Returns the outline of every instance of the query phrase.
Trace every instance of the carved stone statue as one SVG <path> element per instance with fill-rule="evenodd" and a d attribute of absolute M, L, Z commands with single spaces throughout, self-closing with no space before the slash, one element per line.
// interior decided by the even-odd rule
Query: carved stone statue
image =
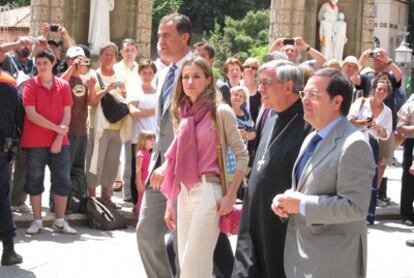
<path fill-rule="evenodd" d="M 99 49 L 102 43 L 110 41 L 110 13 L 114 8 L 115 3 L 113 2 L 116 0 L 90 0 L 90 7 L 89 30 L 88 41 L 91 53 L 96 55 L 99 54 Z"/>
<path fill-rule="evenodd" d="M 321 44 L 321 52 L 328 60 L 333 58 L 333 48 L 334 48 L 333 44 L 334 26 L 337 22 L 339 10 L 337 4 L 339 0 L 329 0 L 323 4 L 320 9 L 318 15 L 318 20 L 320 24 L 319 33 Z"/>
<path fill-rule="evenodd" d="M 321 49 L 320 49 L 322 54 L 328 59 L 330 59 L 333 55 L 332 51 L 333 49 L 333 30 L 334 32 L 333 24 L 335 24 L 328 19 L 329 15 L 325 12 L 323 16 L 323 18 L 320 22 L 319 33 Z"/>
<path fill-rule="evenodd" d="M 347 43 L 347 35 L 346 37 L 347 31 L 347 24 L 344 19 L 345 19 L 345 16 L 341 11 L 338 15 L 338 19 L 335 25 L 334 24 L 334 29 L 333 50 L 333 58 L 335 59 L 342 60 L 343 56 L 344 45 Z"/>

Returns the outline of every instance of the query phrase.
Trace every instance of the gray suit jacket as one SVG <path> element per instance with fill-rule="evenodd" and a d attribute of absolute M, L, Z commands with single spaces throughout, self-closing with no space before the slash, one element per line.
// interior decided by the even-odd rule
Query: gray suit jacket
<path fill-rule="evenodd" d="M 160 99 L 162 90 L 164 86 L 165 80 L 169 71 L 170 66 L 163 69 L 159 72 L 157 76 L 156 89 L 157 96 L 156 119 L 157 123 L 156 138 L 156 143 L 152 153 L 151 159 L 149 167 L 149 174 L 147 179 L 147 183 L 150 176 L 154 169 L 159 166 L 160 163 L 164 162 L 164 155 L 171 143 L 174 137 L 173 121 L 171 116 L 170 109 L 172 94 L 166 99 L 165 104 L 161 111 L 161 103 Z M 176 63 L 177 67 L 175 74 L 176 82 L 183 63 L 192 57 L 192 53 L 188 52 L 183 58 Z"/>
<path fill-rule="evenodd" d="M 365 218 L 367 214 L 370 199 L 371 185 L 374 174 L 374 159 L 369 145 L 360 131 L 343 118 L 330 132 L 326 138 L 320 142 L 318 147 L 313 155 L 306 165 L 298 183 L 293 172 L 293 189 L 305 193 L 305 216 L 300 214 L 290 215 L 285 244 L 285 270 L 287 277 L 343 278 L 366 277 L 366 257 L 367 231 Z M 300 152 L 299 158 L 315 132 L 313 132 L 305 139 Z"/>

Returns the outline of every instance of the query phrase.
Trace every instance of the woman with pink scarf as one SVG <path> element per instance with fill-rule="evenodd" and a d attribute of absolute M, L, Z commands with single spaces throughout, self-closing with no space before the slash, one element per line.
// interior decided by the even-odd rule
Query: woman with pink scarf
<path fill-rule="evenodd" d="M 178 246 L 178 253 L 180 265 L 181 278 L 212 277 L 213 269 L 213 254 L 219 233 L 219 217 L 230 213 L 236 200 L 236 194 L 248 164 L 248 156 L 246 148 L 239 134 L 235 117 L 230 107 L 219 100 L 220 94 L 215 91 L 213 74 L 210 66 L 201 58 L 194 58 L 184 63 L 181 69 L 172 99 L 171 111 L 173 115 L 176 131 L 176 135 L 166 154 L 166 162 L 156 170 L 151 178 L 151 183 L 162 182 L 162 191 L 168 200 L 165 216 L 166 224 L 171 231 L 177 228 Z M 220 175 L 227 175 L 219 170 L 217 155 L 217 140 L 214 120 L 216 119 L 218 124 L 222 150 L 220 154 L 225 161 L 228 145 L 236 155 L 236 170 L 231 184 L 227 184 L 227 193 L 223 197 L 220 185 Z M 177 219 L 176 217 L 175 204 L 177 208 Z"/>

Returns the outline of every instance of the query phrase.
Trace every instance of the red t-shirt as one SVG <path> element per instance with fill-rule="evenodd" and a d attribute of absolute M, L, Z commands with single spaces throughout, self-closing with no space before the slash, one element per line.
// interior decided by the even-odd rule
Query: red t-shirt
<path fill-rule="evenodd" d="M 53 76 L 53 85 L 51 89 L 48 89 L 42 85 L 38 77 L 36 76 L 28 81 L 25 85 L 23 96 L 23 103 L 24 107 L 31 106 L 35 106 L 36 112 L 55 124 L 60 124 L 63 118 L 64 112 L 64 107 L 72 106 L 72 94 L 68 82 L 57 77 Z M 52 130 L 44 128 L 30 121 L 25 114 L 21 146 L 25 148 L 50 147 L 57 136 L 56 132 Z M 67 136 L 63 137 L 62 145 L 67 145 L 69 144 Z"/>

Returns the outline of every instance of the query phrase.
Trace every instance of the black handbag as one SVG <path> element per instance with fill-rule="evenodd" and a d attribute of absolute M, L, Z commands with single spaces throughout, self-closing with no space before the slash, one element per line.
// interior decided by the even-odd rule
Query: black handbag
<path fill-rule="evenodd" d="M 119 101 L 118 99 L 108 92 L 105 94 L 101 100 L 101 105 L 103 112 L 103 113 L 107 120 L 111 123 L 115 123 L 119 121 L 129 114 L 129 109 L 127 104 Z M 97 73 L 97 78 L 100 86 L 103 90 L 105 87 L 99 73 Z"/>

